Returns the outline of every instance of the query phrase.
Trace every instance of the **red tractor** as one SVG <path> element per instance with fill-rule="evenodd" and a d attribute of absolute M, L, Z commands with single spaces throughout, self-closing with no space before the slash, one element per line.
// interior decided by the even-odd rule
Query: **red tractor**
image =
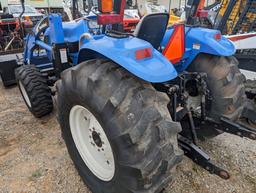
<path fill-rule="evenodd" d="M 136 27 L 140 20 L 140 18 L 136 18 L 128 15 L 126 14 L 124 14 L 124 18 L 123 22 L 124 30 L 127 32 L 134 31 Z"/>

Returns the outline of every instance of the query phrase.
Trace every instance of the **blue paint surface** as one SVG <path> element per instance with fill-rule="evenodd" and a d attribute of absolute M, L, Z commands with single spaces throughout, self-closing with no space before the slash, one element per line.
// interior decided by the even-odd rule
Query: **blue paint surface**
<path fill-rule="evenodd" d="M 220 56 L 230 56 L 234 54 L 236 50 L 232 42 L 224 37 L 223 35 L 220 40 L 215 40 L 214 37 L 217 33 L 221 33 L 219 31 L 210 29 L 195 27 L 189 27 L 191 28 L 186 27 L 185 32 L 185 53 L 180 63 L 176 64 L 175 65 L 176 70 L 180 73 L 187 69 L 188 67 L 191 63 L 198 55 L 198 54 L 203 53 Z M 161 44 L 162 50 L 166 46 L 172 34 L 173 30 L 172 28 L 171 28 L 167 30 L 165 35 Z"/>
<path fill-rule="evenodd" d="M 92 50 L 97 52 L 108 58 L 109 58 L 129 71 L 140 78 L 145 80 L 149 82 L 164 82 L 173 79 L 177 77 L 177 73 L 172 64 L 158 51 L 153 48 L 151 44 L 147 42 L 134 37 L 118 39 L 109 37 L 104 35 L 101 39 L 96 40 L 92 40 L 84 43 L 81 49 L 88 50 Z M 136 56 L 135 54 L 137 50 L 141 50 L 147 48 L 152 48 L 152 57 L 141 60 L 136 60 Z M 79 55 L 79 58 L 83 57 L 81 54 L 87 53 L 86 50 Z"/>
<path fill-rule="evenodd" d="M 174 65 L 169 61 L 157 50 L 153 48 L 151 44 L 143 40 L 134 37 L 122 38 L 119 39 L 110 37 L 104 34 L 96 34 L 88 27 L 88 19 L 97 19 L 94 17 L 90 17 L 86 19 L 64 23 L 61 22 L 61 17 L 55 14 L 54 14 L 49 17 L 49 27 L 44 32 L 45 36 L 45 40 L 41 40 L 38 34 L 31 34 L 26 37 L 26 42 L 24 54 L 25 58 L 25 63 L 30 63 L 33 56 L 33 51 L 37 44 L 46 50 L 45 55 L 51 63 L 52 59 L 52 45 L 65 43 L 68 45 L 72 43 L 77 43 L 78 52 L 74 53 L 69 53 L 69 57 L 73 60 L 73 66 L 85 60 L 95 57 L 102 57 L 110 59 L 136 76 L 148 82 L 158 83 L 168 81 L 176 78 L 178 74 L 186 70 L 191 63 L 200 53 L 204 53 L 221 56 L 232 56 L 235 52 L 235 48 L 230 41 L 223 37 L 219 40 L 214 39 L 214 37 L 219 31 L 195 27 L 190 28 L 186 27 L 185 44 L 186 51 L 181 61 Z M 141 50 L 147 48 L 152 49 L 152 57 L 141 60 L 136 60 L 136 51 Z M 174 30 L 171 28 L 167 30 L 165 35 L 161 44 L 162 50 L 165 48 Z M 91 34 L 92 39 L 85 39 L 80 42 L 80 38 L 83 33 Z M 42 64 L 37 64 L 38 68 L 42 68 Z"/>

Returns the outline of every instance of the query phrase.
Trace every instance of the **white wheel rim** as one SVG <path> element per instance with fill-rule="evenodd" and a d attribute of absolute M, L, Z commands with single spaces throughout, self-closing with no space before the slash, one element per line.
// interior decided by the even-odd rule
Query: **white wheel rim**
<path fill-rule="evenodd" d="M 22 94 L 27 105 L 31 108 L 32 105 L 31 104 L 30 100 L 26 91 L 21 81 L 19 81 L 19 86 Z"/>
<path fill-rule="evenodd" d="M 69 121 L 70 125 L 71 133 L 77 149 L 81 157 L 86 165 L 94 175 L 98 178 L 103 181 L 110 181 L 114 177 L 115 171 L 115 163 L 112 149 L 108 139 L 102 127 L 93 114 L 89 110 L 82 106 L 76 105 L 71 109 L 69 117 Z"/>

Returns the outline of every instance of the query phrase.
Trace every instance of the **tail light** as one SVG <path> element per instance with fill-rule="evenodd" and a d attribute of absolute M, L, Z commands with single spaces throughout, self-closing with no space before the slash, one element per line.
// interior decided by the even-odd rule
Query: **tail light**
<path fill-rule="evenodd" d="M 222 36 L 221 33 L 217 32 L 219 33 L 217 33 L 214 35 L 214 39 L 218 41 L 219 39 L 220 41 Z"/>
<path fill-rule="evenodd" d="M 151 58 L 152 56 L 152 48 L 144 48 L 146 49 L 138 50 L 137 50 L 135 54 L 136 56 L 136 60 L 142 60 L 147 58 Z"/>
<path fill-rule="evenodd" d="M 113 0 L 98 0 L 98 8 L 101 13 L 111 13 L 113 10 Z"/>

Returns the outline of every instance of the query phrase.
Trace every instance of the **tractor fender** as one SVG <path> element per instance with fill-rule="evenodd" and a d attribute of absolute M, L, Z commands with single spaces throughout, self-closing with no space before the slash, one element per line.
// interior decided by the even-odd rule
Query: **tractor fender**
<path fill-rule="evenodd" d="M 236 50 L 234 44 L 229 40 L 223 36 L 219 36 L 219 38 L 216 38 L 216 35 L 220 35 L 220 31 L 216 30 L 209 29 L 197 27 L 186 27 L 185 32 L 185 46 L 186 50 L 182 59 L 182 62 L 178 63 L 175 67 L 178 72 L 183 72 L 200 53 L 204 53 L 212 55 L 221 56 L 231 56 L 236 53 L 235 52 Z M 172 34 L 173 30 L 172 28 L 171 28 L 167 30 L 161 45 L 163 49 L 167 44 Z"/>
<path fill-rule="evenodd" d="M 230 56 L 234 54 L 236 50 L 233 43 L 229 40 L 223 36 L 219 36 L 219 39 L 215 37 L 221 34 L 221 32 L 217 30 L 208 29 L 204 28 L 192 28 L 187 32 L 186 43 L 186 47 L 190 48 L 197 51 L 205 53 L 220 56 Z"/>
<path fill-rule="evenodd" d="M 81 42 L 80 49 L 78 57 L 78 64 L 86 60 L 93 59 L 98 57 L 102 57 L 107 58 L 113 61 L 127 70 L 131 73 L 140 78 L 146 81 L 154 83 L 158 83 L 168 81 L 173 79 L 177 77 L 177 72 L 171 63 L 159 52 L 153 48 L 151 44 L 143 40 L 134 37 L 122 38 L 114 38 L 107 36 L 103 36 L 100 38 L 86 39 Z M 136 59 L 136 51 L 145 49 L 152 49 L 152 56 L 144 59 Z"/>

